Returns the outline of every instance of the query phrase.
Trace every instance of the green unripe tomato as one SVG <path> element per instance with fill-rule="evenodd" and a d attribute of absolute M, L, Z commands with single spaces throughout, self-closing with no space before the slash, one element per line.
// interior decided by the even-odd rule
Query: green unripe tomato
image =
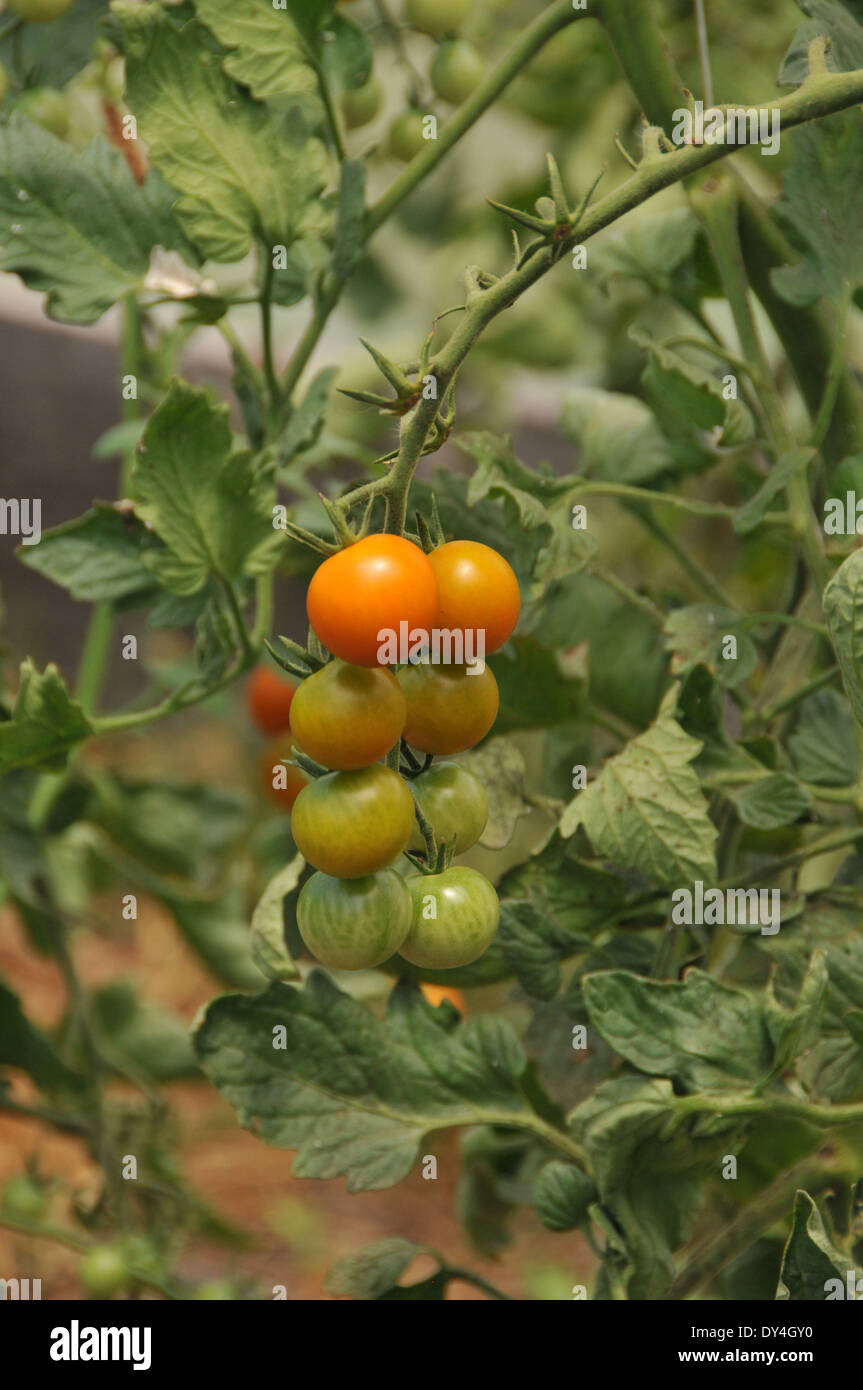
<path fill-rule="evenodd" d="M 389 128 L 387 144 L 390 155 L 408 164 L 426 145 L 424 134 L 424 116 L 420 111 L 413 109 L 401 113 L 396 117 Z"/>
<path fill-rule="evenodd" d="M 452 104 L 460 104 L 475 90 L 485 75 L 485 64 L 482 57 L 473 45 L 461 38 L 441 44 L 431 65 L 431 78 L 434 89 L 441 98 Z"/>
<path fill-rule="evenodd" d="M 102 1245 L 91 1248 L 83 1255 L 79 1267 L 79 1278 L 89 1297 L 107 1299 L 127 1288 L 130 1280 L 125 1257 L 118 1247 L 110 1245 Z"/>
<path fill-rule="evenodd" d="M 16 99 L 15 108 L 30 120 L 62 139 L 68 133 L 69 121 L 66 103 L 61 93 L 52 88 L 42 87 L 34 87 L 21 92 Z"/>
<path fill-rule="evenodd" d="M 405 12 L 408 23 L 413 27 L 436 38 L 440 38 L 457 32 L 464 24 L 470 16 L 473 8 L 473 0 L 407 0 Z"/>
<path fill-rule="evenodd" d="M 383 96 L 381 86 L 373 75 L 366 83 L 361 86 L 343 91 L 340 100 L 342 113 L 346 126 L 350 129 L 362 127 L 375 119 L 381 108 Z"/>
<path fill-rule="evenodd" d="M 493 885 L 479 872 L 466 867 L 452 867 L 440 874 L 410 876 L 406 881 L 413 903 L 413 923 L 398 953 L 406 960 L 422 969 L 439 970 L 465 966 L 476 960 L 487 950 L 497 931 L 500 913 L 499 901 Z"/>
<path fill-rule="evenodd" d="M 8 1216 L 25 1222 L 34 1223 L 42 1217 L 45 1209 L 45 1192 L 41 1185 L 28 1175 L 22 1174 L 11 1179 L 5 1184 L 0 1201 L 0 1209 Z"/>
<path fill-rule="evenodd" d="M 413 914 L 412 900 L 405 879 L 388 868 L 367 877 L 344 880 L 317 873 L 306 882 L 298 899 L 297 920 L 301 936 L 309 951 L 323 964 L 331 968 L 348 970 L 369 969 L 387 960 L 398 951 L 410 928 Z"/>
<path fill-rule="evenodd" d="M 365 878 L 390 865 L 408 845 L 415 822 L 415 803 L 407 783 L 393 770 L 377 763 L 362 770 L 330 773 L 313 780 L 300 791 L 292 809 L 291 832 L 296 848 L 311 865 L 325 874 L 342 879 Z"/>
<path fill-rule="evenodd" d="M 71 8 L 75 0 L 7 0 L 7 9 L 18 17 L 26 21 L 41 22 L 51 22 L 60 18 Z"/>
<path fill-rule="evenodd" d="M 413 791 L 420 808 L 434 830 L 438 844 L 450 844 L 455 836 L 455 854 L 463 853 L 476 843 L 485 827 L 488 817 L 488 803 L 484 788 L 475 776 L 457 763 L 442 762 L 436 764 L 413 781 Z M 408 848 L 424 851 L 426 846 L 418 825 Z"/>

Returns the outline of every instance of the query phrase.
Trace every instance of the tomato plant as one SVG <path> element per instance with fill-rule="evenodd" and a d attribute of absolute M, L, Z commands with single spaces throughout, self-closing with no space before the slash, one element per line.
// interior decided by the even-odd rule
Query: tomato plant
<path fill-rule="evenodd" d="M 724 6 L 644 0 L 283 0 L 9 0 L 0 13 L 0 309 L 3 325 L 0 713 L 0 1278 L 43 1276 L 44 1296 L 222 1302 L 347 1296 L 397 1303 L 457 1296 L 465 1281 L 485 1297 L 605 1302 L 680 1305 L 689 1337 L 703 1305 L 863 1297 L 863 252 L 863 10 L 857 0 L 733 1 Z M 333 1179 L 352 1193 L 394 1189 L 351 1221 Z M 451 1195 L 474 1260 L 449 1255 Z"/>

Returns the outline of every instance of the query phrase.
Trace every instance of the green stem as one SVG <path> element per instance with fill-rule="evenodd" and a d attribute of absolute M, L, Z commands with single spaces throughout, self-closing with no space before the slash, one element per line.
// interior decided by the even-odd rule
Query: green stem
<path fill-rule="evenodd" d="M 846 295 L 838 309 L 835 338 L 822 400 L 814 422 L 810 442 L 816 447 L 821 447 L 829 431 L 844 373 L 844 355 L 846 344 L 847 324 L 850 305 L 850 296 Z"/>
<path fill-rule="evenodd" d="M 445 1264 L 442 1268 L 441 1273 L 446 1276 L 447 1280 L 460 1280 L 476 1287 L 487 1294 L 495 1300 L 510 1301 L 510 1296 L 476 1273 L 461 1267 Z"/>
<path fill-rule="evenodd" d="M 743 1094 L 735 1093 L 703 1093 L 675 1098 L 674 1105 L 676 1118 L 683 1119 L 693 1114 L 713 1114 L 721 1117 L 736 1116 L 765 1116 L 793 1118 L 821 1127 L 829 1127 L 863 1123 L 863 1102 L 844 1104 L 824 1104 L 802 1100 L 790 1095 Z"/>
<path fill-rule="evenodd" d="M 75 698 L 88 716 L 92 715 L 97 707 L 105 673 L 104 669 L 113 629 L 114 611 L 110 603 L 104 602 L 96 605 L 92 611 L 78 670 L 74 693 Z"/>
<path fill-rule="evenodd" d="M 824 670 L 780 701 L 759 713 L 759 718 L 766 723 L 771 723 L 776 717 L 821 688 L 833 682 L 840 673 L 838 665 L 834 665 Z"/>
<path fill-rule="evenodd" d="M 274 363 L 272 297 L 275 270 L 273 266 L 272 257 L 267 248 L 263 246 L 264 273 L 260 304 L 263 352 L 264 378 L 269 396 L 271 423 L 274 427 L 280 415 L 281 393 Z"/>
<path fill-rule="evenodd" d="M 722 606 L 733 609 L 735 605 L 719 584 L 700 562 L 686 550 L 674 534 L 647 509 L 634 506 L 630 509 L 648 530 L 667 548 L 696 587 Z"/>
<path fill-rule="evenodd" d="M 636 608 L 647 616 L 651 621 L 661 629 L 665 626 L 665 614 L 651 599 L 638 593 L 617 576 L 613 570 L 598 564 L 593 564 L 587 567 L 587 572 L 608 586 L 629 605 Z"/>

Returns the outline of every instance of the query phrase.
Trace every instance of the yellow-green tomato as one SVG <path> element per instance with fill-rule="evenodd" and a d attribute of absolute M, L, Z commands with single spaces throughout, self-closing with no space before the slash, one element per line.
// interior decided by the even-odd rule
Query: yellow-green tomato
<path fill-rule="evenodd" d="M 403 691 L 392 672 L 382 667 L 360 667 L 336 659 L 302 681 L 293 698 L 290 715 L 291 733 L 296 744 L 305 754 L 323 766 L 341 771 L 349 771 L 367 767 L 383 758 L 398 741 L 405 725 L 407 706 Z"/>
<path fill-rule="evenodd" d="M 470 16 L 473 6 L 473 0 L 407 0 L 405 11 L 407 20 L 411 26 L 436 38 L 440 38 L 456 32 L 461 28 Z"/>
<path fill-rule="evenodd" d="M 474 775 L 457 763 L 441 762 L 434 765 L 413 781 L 413 792 L 422 812 L 433 828 L 438 845 L 455 843 L 454 854 L 462 854 L 476 843 L 485 827 L 488 817 L 488 804 L 484 787 Z M 409 848 L 421 851 L 426 849 L 425 841 L 417 825 Z"/>
<path fill-rule="evenodd" d="M 46 1201 L 45 1191 L 42 1185 L 26 1173 L 10 1179 L 4 1186 L 0 1200 L 0 1209 L 7 1215 L 15 1219 L 30 1223 L 38 1222 L 44 1213 Z"/>
<path fill-rule="evenodd" d="M 413 923 L 398 953 L 413 965 L 430 970 L 450 969 L 467 965 L 478 959 L 489 947 L 497 931 L 500 913 L 499 901 L 494 887 L 482 874 L 470 868 L 454 866 L 440 874 L 414 875 L 406 880 L 413 904 Z"/>
<path fill-rule="evenodd" d="M 430 75 L 435 92 L 444 100 L 452 104 L 459 104 L 468 98 L 485 77 L 485 64 L 483 58 L 474 46 L 465 40 L 457 39 L 441 44 L 432 62 Z"/>
<path fill-rule="evenodd" d="M 292 810 L 291 831 L 297 849 L 313 867 L 333 877 L 349 879 L 366 877 L 389 865 L 407 846 L 415 821 L 414 799 L 406 783 L 397 773 L 381 764 L 375 764 L 362 770 L 330 773 L 316 779 L 300 792 Z"/>
<path fill-rule="evenodd" d="M 15 109 L 34 122 L 61 139 L 67 134 L 69 127 L 69 118 L 65 99 L 59 91 L 46 87 L 34 87 L 21 92 L 15 100 Z"/>
<path fill-rule="evenodd" d="M 348 970 L 369 969 L 387 960 L 398 951 L 411 925 L 413 912 L 411 896 L 404 879 L 390 869 L 385 869 L 364 878 L 338 879 L 319 872 L 313 875 L 302 888 L 297 905 L 297 920 L 301 936 L 307 948 L 316 959 L 329 968 Z"/>
<path fill-rule="evenodd" d="M 26 21 L 39 22 L 51 22 L 60 18 L 71 8 L 75 0 L 7 0 L 7 9 L 18 17 Z"/>
<path fill-rule="evenodd" d="M 412 109 L 400 113 L 390 125 L 387 142 L 389 153 L 398 160 L 408 163 L 426 146 L 424 118 L 423 113 L 418 110 Z"/>
<path fill-rule="evenodd" d="M 375 77 L 371 78 L 361 86 L 344 90 L 341 95 L 340 102 L 342 113 L 346 126 L 350 129 L 362 127 L 374 120 L 381 108 L 383 95 L 380 84 Z"/>
<path fill-rule="evenodd" d="M 79 1267 L 79 1276 L 86 1292 L 93 1298 L 107 1299 L 127 1288 L 130 1282 L 130 1275 L 123 1251 L 116 1246 L 106 1244 L 91 1248 L 82 1257 Z"/>

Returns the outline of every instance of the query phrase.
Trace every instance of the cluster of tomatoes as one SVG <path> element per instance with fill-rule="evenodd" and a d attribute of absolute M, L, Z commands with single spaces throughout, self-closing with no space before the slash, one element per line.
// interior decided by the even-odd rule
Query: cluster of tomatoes
<path fill-rule="evenodd" d="M 518 582 L 509 564 L 490 547 L 466 540 L 444 543 L 427 555 L 409 540 L 391 534 L 363 538 L 324 561 L 313 576 L 306 601 L 310 627 L 333 658 L 292 690 L 269 670 L 255 672 L 249 690 L 250 708 L 259 725 L 273 732 L 276 719 L 288 717 L 289 729 L 274 750 L 283 759 L 296 750 L 325 772 L 309 777 L 294 765 L 291 789 L 282 785 L 281 794 L 292 806 L 291 828 L 295 845 L 316 872 L 302 887 L 296 916 L 305 945 L 316 958 L 331 968 L 363 970 L 398 955 L 421 969 L 440 970 L 466 965 L 485 952 L 498 927 L 499 903 L 493 886 L 476 870 L 450 863 L 479 840 L 489 815 L 485 791 L 475 775 L 449 758 L 476 745 L 491 729 L 499 709 L 497 683 L 483 660 L 462 664 L 433 664 L 434 634 L 483 635 L 485 653 L 498 649 L 513 631 L 521 608 Z M 415 638 L 418 657 L 391 667 L 381 663 L 382 635 L 395 632 Z M 263 764 L 273 770 L 272 749 Z"/>
<path fill-rule="evenodd" d="M 429 75 L 432 87 L 437 96 L 449 104 L 458 105 L 467 99 L 485 77 L 485 62 L 475 46 L 458 34 L 474 9 L 474 0 L 405 0 L 404 19 L 410 27 L 426 34 L 438 41 L 430 66 Z M 408 163 L 425 145 L 425 112 L 416 105 L 396 115 L 387 132 L 387 150 L 394 157 Z M 341 110 L 346 126 L 351 129 L 365 126 L 379 115 L 383 101 L 383 91 L 380 83 L 373 74 L 362 86 L 346 90 L 341 96 Z"/>

